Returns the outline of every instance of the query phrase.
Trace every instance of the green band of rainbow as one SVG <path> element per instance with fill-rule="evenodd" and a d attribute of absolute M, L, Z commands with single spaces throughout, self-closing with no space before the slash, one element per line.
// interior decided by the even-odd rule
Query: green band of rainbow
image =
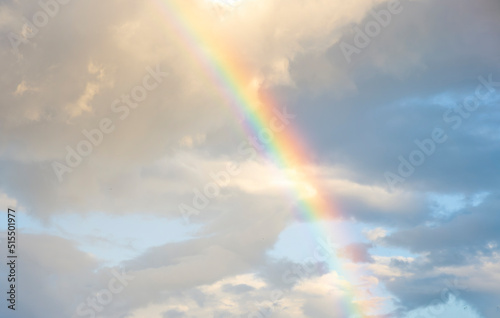
<path fill-rule="evenodd" d="M 199 11 L 192 9 L 193 2 L 185 0 L 153 0 L 162 15 L 161 19 L 166 21 L 170 32 L 173 32 L 191 56 L 202 69 L 204 74 L 213 82 L 214 86 L 225 100 L 242 124 L 242 128 L 247 135 L 254 138 L 261 131 L 269 127 L 269 123 L 273 120 L 277 108 L 271 96 L 266 96 L 251 86 L 252 75 L 248 67 L 243 64 L 233 48 L 203 27 L 198 21 L 203 20 Z M 298 135 L 293 131 L 291 126 L 273 135 L 271 140 L 265 144 L 264 155 L 271 159 L 276 166 L 287 174 L 294 186 L 293 196 L 297 203 L 299 218 L 308 222 L 314 236 L 327 236 L 331 233 L 321 225 L 318 221 L 338 218 L 339 214 L 330 196 L 320 192 L 319 180 L 312 173 L 305 148 Z M 366 317 L 360 305 L 354 299 L 360 295 L 355 288 L 351 286 L 350 290 L 345 290 L 349 297 L 345 302 L 345 317 Z M 328 262 L 331 269 L 346 276 L 337 257 L 332 257 Z M 304 183 L 314 190 L 314 195 L 304 197 L 302 194 Z M 334 237 L 344 234 L 333 233 Z"/>

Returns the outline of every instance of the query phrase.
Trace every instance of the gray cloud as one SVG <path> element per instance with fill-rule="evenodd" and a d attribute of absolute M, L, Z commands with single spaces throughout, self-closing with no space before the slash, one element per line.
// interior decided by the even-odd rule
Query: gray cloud
<path fill-rule="evenodd" d="M 272 259 L 267 253 L 277 243 L 280 233 L 293 222 L 294 203 L 269 181 L 269 163 L 262 160 L 249 161 L 238 152 L 238 146 L 245 138 L 226 103 L 186 49 L 153 4 L 114 0 L 105 2 L 91 1 L 69 3 L 14 54 L 7 34 L 21 31 L 23 19 L 40 9 L 36 2 L 1 1 L 0 78 L 0 190 L 37 218 L 46 221 L 65 213 L 156 214 L 169 219 L 181 218 L 179 203 L 192 203 L 194 191 L 213 181 L 209 173 L 223 170 L 228 161 L 240 165 L 242 170 L 205 209 L 188 220 L 201 226 L 196 238 L 149 248 L 140 255 L 121 264 L 138 278 L 106 310 L 106 317 L 120 317 L 154 309 L 147 305 L 165 306 L 150 315 L 169 317 L 242 316 L 255 309 L 255 302 L 267 302 L 274 287 L 288 291 L 274 317 L 331 317 L 332 304 L 341 305 L 337 297 L 320 297 L 305 285 L 327 275 L 327 268 L 320 268 L 304 281 L 289 286 L 282 283 L 282 273 L 296 262 Z M 211 28 L 222 42 L 231 44 L 251 70 L 252 83 L 262 95 L 269 94 L 296 115 L 292 126 L 309 142 L 313 164 L 328 194 L 338 205 L 341 217 L 363 225 L 391 229 L 374 243 L 355 243 L 340 250 L 353 267 L 379 269 L 378 277 L 397 302 L 399 316 L 416 307 L 426 307 L 455 279 L 467 286 L 459 295 L 487 318 L 496 314 L 499 227 L 498 208 L 498 118 L 499 93 L 491 94 L 456 130 L 443 120 L 443 114 L 475 92 L 479 75 L 500 81 L 498 0 L 416 1 L 404 2 L 404 11 L 349 65 L 340 51 L 340 41 L 352 41 L 353 26 L 368 23 L 373 2 L 318 1 L 315 5 L 304 5 L 302 1 L 274 0 L 257 5 L 250 1 L 242 4 L 247 14 L 223 14 L 206 5 L 198 23 Z M 24 317 L 71 317 L 80 302 L 106 284 L 110 273 L 98 261 L 77 249 L 77 243 L 51 236 L 23 234 L 22 297 L 19 313 Z M 448 140 L 393 193 L 387 190 L 383 172 L 397 169 L 399 155 L 407 156 L 416 147 L 413 140 L 427 138 L 435 127 L 445 128 Z M 66 146 L 75 147 L 84 137 L 82 129 L 95 129 L 102 118 L 110 118 L 117 128 L 60 184 L 51 167 L 53 160 L 65 161 Z M 140 83 L 149 67 L 158 66 L 169 75 L 124 121 L 110 106 Z M 428 194 L 462 194 L 468 203 L 444 219 L 434 216 Z M 387 265 L 370 248 L 379 246 L 412 252 L 415 258 L 388 257 Z M 481 204 L 472 204 L 475 194 L 490 193 Z M 222 294 L 232 301 L 221 305 Z M 380 11 L 385 2 L 373 8 Z"/>

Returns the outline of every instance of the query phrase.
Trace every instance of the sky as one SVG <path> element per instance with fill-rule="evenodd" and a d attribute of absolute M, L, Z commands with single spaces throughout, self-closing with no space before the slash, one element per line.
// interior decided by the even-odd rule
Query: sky
<path fill-rule="evenodd" d="M 0 289 L 7 296 L 8 209 L 16 210 L 16 310 L 9 309 L 7 299 L 0 301 L 0 317 L 45 318 L 61 317 L 138 318 L 228 317 L 253 318 L 491 318 L 500 316 L 500 170 L 500 18 L 499 0 L 145 0 L 48 0 L 34 1 L 0 0 L 0 212 Z"/>

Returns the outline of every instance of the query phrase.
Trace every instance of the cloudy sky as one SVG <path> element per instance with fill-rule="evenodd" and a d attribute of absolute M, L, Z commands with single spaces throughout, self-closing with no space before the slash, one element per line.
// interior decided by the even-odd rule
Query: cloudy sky
<path fill-rule="evenodd" d="M 80 317 L 132 318 L 233 317 L 485 318 L 500 317 L 500 110 L 500 2 L 496 0 L 108 0 L 48 0 L 34 1 L 0 0 L 0 210 L 16 209 L 17 221 L 16 311 L 9 310 L 7 300 L 0 300 L 0 316 L 29 318 Z M 7 213 L 0 220 L 2 294 L 7 293 Z M 267 125 L 250 126 L 252 115 L 265 112 L 275 115 Z M 299 147 L 303 152 L 296 161 L 287 156 Z"/>

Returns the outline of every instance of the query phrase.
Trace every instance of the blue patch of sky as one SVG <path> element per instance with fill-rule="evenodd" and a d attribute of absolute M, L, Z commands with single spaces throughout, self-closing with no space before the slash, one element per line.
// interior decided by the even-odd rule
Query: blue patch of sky
<path fill-rule="evenodd" d="M 136 257 L 151 247 L 190 239 L 196 236 L 199 226 L 186 224 L 181 220 L 173 220 L 158 216 L 144 214 L 140 215 L 111 215 L 98 212 L 83 215 L 71 214 L 54 216 L 47 222 L 43 222 L 25 213 L 19 213 L 18 218 L 19 233 L 55 235 L 75 242 L 77 247 L 84 252 L 88 253 L 101 260 L 103 266 L 111 266 L 116 265 L 123 261 Z"/>

